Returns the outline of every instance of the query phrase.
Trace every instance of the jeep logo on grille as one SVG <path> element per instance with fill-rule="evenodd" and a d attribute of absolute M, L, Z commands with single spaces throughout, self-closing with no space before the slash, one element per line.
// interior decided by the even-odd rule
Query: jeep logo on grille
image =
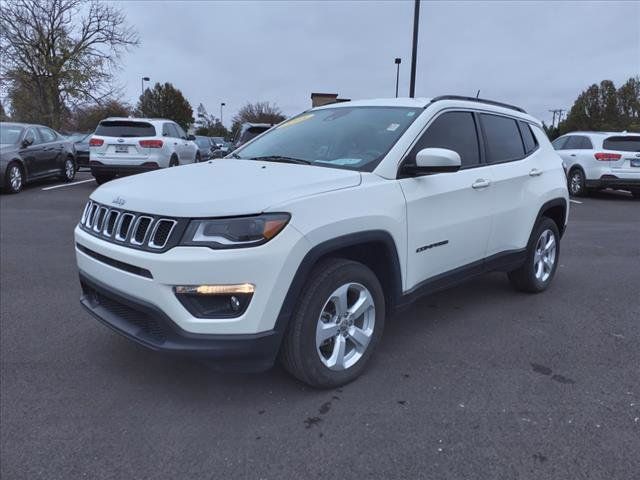
<path fill-rule="evenodd" d="M 112 200 L 112 203 L 120 206 L 124 205 L 126 202 L 127 201 L 118 196 Z"/>

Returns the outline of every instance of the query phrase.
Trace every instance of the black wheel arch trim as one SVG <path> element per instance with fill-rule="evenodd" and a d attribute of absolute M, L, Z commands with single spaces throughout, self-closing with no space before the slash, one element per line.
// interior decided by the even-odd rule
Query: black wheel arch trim
<path fill-rule="evenodd" d="M 402 275 L 397 247 L 390 233 L 384 230 L 371 230 L 348 234 L 331 239 L 314 246 L 307 253 L 301 262 L 294 276 L 279 312 L 274 329 L 281 337 L 286 330 L 294 311 L 295 305 L 314 266 L 323 258 L 330 257 L 334 253 L 346 248 L 368 243 L 378 242 L 384 244 L 387 250 L 392 273 L 391 283 L 392 289 L 388 297 L 390 301 L 390 311 L 398 303 L 402 295 Z"/>
<path fill-rule="evenodd" d="M 535 226 L 544 215 L 549 209 L 558 206 L 563 208 L 563 220 L 562 225 L 557 225 L 560 234 L 561 239 L 566 229 L 567 220 L 568 204 L 567 200 L 564 198 L 555 198 L 544 203 L 540 208 L 534 223 L 532 226 L 532 231 Z"/>

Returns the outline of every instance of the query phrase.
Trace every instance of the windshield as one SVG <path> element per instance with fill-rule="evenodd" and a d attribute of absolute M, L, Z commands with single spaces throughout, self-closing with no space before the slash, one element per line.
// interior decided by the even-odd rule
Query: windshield
<path fill-rule="evenodd" d="M 263 157 L 285 157 L 304 161 L 314 165 L 364 171 L 372 171 L 423 109 L 399 107 L 340 107 L 317 110 L 301 114 L 274 128 L 263 136 L 235 153 L 239 158 L 252 159 Z"/>
<path fill-rule="evenodd" d="M 0 144 L 17 144 L 23 131 L 23 127 L 11 125 L 2 125 L 0 128 Z"/>

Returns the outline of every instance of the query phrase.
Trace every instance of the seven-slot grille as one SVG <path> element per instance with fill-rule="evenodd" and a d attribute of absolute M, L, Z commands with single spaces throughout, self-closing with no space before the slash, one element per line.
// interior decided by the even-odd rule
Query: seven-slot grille
<path fill-rule="evenodd" d="M 128 246 L 159 251 L 166 247 L 178 222 L 174 219 L 124 211 L 102 205 L 96 202 L 89 201 L 86 206 L 81 218 L 80 225 L 84 230 L 106 240 Z"/>

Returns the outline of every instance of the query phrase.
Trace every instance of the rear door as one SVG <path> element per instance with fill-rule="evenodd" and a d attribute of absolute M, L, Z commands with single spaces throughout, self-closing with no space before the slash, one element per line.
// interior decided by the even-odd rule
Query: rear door
<path fill-rule="evenodd" d="M 603 153 L 610 154 L 614 154 L 609 156 L 610 160 L 611 173 L 617 177 L 623 179 L 629 179 L 640 180 L 640 135 L 617 135 L 605 138 L 603 142 Z"/>
<path fill-rule="evenodd" d="M 570 135 L 562 148 L 558 152 L 565 162 L 568 169 L 577 164 L 581 166 L 585 173 L 587 179 L 596 179 L 600 177 L 601 171 L 601 165 L 598 164 L 594 156 L 594 146 L 590 138 L 585 135 Z"/>
<path fill-rule="evenodd" d="M 133 120 L 106 120 L 99 123 L 93 138 L 104 140 L 102 144 L 91 148 L 91 159 L 105 164 L 122 165 L 138 165 L 147 160 L 149 156 L 147 150 L 138 144 L 142 140 L 156 139 L 156 131 L 154 126 L 148 122 Z"/>
<path fill-rule="evenodd" d="M 195 159 L 197 147 L 193 141 L 187 140 L 187 135 L 184 131 L 179 125 L 175 124 L 177 130 L 180 137 L 178 141 L 179 155 L 181 164 L 193 163 Z"/>
<path fill-rule="evenodd" d="M 417 152 L 428 147 L 445 148 L 455 151 L 461 156 L 462 166 L 458 172 L 399 179 L 407 204 L 408 253 L 407 258 L 407 284 L 410 289 L 425 280 L 463 266 L 480 266 L 486 252 L 493 214 L 490 171 L 492 167 L 482 163 L 475 115 L 468 111 L 445 111 L 433 119 L 403 162 L 414 163 Z"/>

